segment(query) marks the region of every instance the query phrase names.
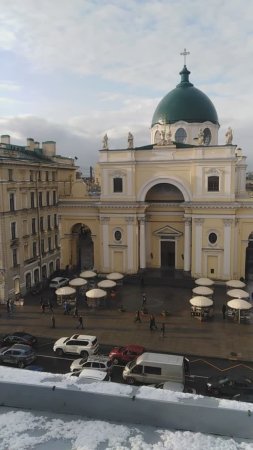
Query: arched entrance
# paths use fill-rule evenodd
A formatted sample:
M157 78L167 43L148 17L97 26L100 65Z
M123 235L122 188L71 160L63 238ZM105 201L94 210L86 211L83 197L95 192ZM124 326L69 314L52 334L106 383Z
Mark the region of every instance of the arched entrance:
M27 273L25 277L26 289L28 292L31 288L31 273L29 273L31 272Z
M93 242L90 228L84 224L75 224L72 229L72 265L75 266L79 270L86 270L94 268L94 246Z
M253 232L249 235L248 242L248 247L246 248L246 252L245 271L245 276L247 280L253 280Z
M148 191L145 197L145 204L148 205L146 212L146 219L145 224L147 267L173 270L176 269L183 269L183 260L181 257L184 247L183 237L184 231L184 225L183 216L184 212L180 204L185 201L184 196L180 189L176 186L170 183L166 183L162 182L152 186Z

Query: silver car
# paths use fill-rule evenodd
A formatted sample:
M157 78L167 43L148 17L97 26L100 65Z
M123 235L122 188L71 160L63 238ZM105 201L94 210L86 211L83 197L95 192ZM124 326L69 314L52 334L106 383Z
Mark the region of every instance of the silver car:
M83 370L84 369L94 369L106 372L110 374L111 374L113 366L113 364L111 360L106 356L100 355L96 355L86 358L81 358L74 360L70 367L70 371L73 372L79 372Z
M15 365L16 366L22 368L30 364L35 360L37 356L33 349L29 345L19 344L15 344L11 347L4 347L0 349L0 363Z

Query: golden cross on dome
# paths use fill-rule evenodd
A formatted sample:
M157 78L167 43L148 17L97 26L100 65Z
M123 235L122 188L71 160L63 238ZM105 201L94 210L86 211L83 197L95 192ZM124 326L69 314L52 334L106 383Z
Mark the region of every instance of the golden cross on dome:
M190 54L190 53L188 50L187 52L185 48L184 50L181 54L180 52L180 55L184 56L184 64L186 67L186 56Z

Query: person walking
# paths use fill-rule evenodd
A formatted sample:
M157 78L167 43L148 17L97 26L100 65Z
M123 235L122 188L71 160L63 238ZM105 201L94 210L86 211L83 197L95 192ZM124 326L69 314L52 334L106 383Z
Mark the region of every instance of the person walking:
M145 307L147 302L147 298L146 293L142 293L142 307Z
M79 313L78 315L78 310L76 305L74 309L73 317L78 317Z
M42 303L41 307L42 311L42 313L45 313L45 309L46 307L45 303Z
M135 316L134 322L138 322L141 323L140 312L141 311L137 310Z
M165 336L165 323L162 323L161 330L161 337L164 338Z
M52 328L55 328L55 317L53 314L51 317Z
M150 318L150 331L154 331L152 330L157 329L156 322L155 324L155 319L154 315L151 315Z
M77 329L81 329L79 328L83 329L84 328L83 324L83 320L82 316L79 316L78 320L79 324L78 323Z
M223 303L222 308L223 319L224 321L226 317L226 313L227 307L225 303Z

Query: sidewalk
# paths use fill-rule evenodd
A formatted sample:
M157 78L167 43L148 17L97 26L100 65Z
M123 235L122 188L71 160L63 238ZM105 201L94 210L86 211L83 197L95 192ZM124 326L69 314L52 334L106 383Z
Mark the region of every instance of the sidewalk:
M192 296L191 289L182 287L154 286L149 285L142 288L136 284L130 285L124 284L120 288L115 300L110 300L110 304L105 308L90 310L84 304L79 306L79 312L83 317L85 334L96 335L101 343L109 345L123 345L133 343L139 344L150 350L183 354L253 361L253 329L252 324L240 324L223 320L221 309L223 302L227 299L225 287L221 286L214 286L214 319L207 322L202 322L190 316L190 309L189 300ZM1 305L1 315L0 319L1 333L19 330L24 330L35 335L56 339L63 336L70 336L77 332L78 319L63 314L63 308L58 306L54 310L56 329L51 329L51 312L42 313L40 307L40 295L26 298L24 306L16 306L14 316L8 318L5 305ZM141 323L134 323L135 311L141 309L143 290L147 294L148 315L141 315ZM158 330L151 332L149 328L149 314L154 314ZM165 337L161 337L160 329L163 322L165 323ZM165 317L160 314L164 310L169 311L169 316ZM125 312L119 312L120 305L124 306ZM46 298L46 293L41 294Z

